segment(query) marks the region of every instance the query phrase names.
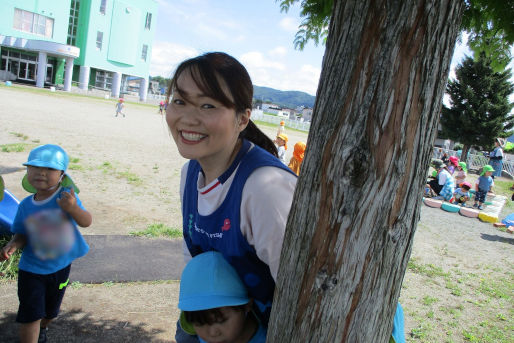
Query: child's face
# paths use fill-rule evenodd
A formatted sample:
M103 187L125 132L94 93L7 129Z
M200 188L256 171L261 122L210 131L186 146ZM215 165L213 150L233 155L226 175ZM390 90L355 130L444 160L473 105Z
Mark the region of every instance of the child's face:
M43 191L48 190L56 186L60 182L60 178L63 171L50 168L43 167L27 166L27 178L30 184L39 191Z
M487 171L486 173L485 171L485 176L489 177L490 175L491 177L492 173L491 171Z
M248 327L247 322L248 318L246 309L244 310L238 309L231 307L223 307L219 309L223 317L218 319L212 324L207 324L199 325L193 322L192 324L198 336L209 343L248 342L253 332L248 333L245 329Z
M284 140L281 138L277 137L276 141L277 141L278 146L284 146L285 144L285 140Z

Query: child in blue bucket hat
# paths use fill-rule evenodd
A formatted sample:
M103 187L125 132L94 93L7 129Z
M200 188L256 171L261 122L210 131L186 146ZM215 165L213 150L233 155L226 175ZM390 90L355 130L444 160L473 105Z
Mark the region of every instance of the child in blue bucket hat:
M77 195L79 191L71 179L66 173L69 161L68 155L60 146L48 144L34 148L29 154L27 161L23 165L27 166L27 172L22 181L23 188L33 194L24 199L19 205L11 230L14 236L0 251L0 261L8 259L17 249L24 248L19 262L18 285L19 308L16 321L20 323L20 342L46 342L47 325L58 315L61 303L68 283L71 264L74 259L84 256L90 249L76 226L87 227L92 223L92 216L83 206Z
M256 343L265 342L267 331L259 322L252 310L252 301L249 297L245 286L234 269L219 252L210 251L197 255L191 259L184 269L181 278L178 308L182 310L180 318L180 324L183 330L192 335L196 334L201 342L245 342Z

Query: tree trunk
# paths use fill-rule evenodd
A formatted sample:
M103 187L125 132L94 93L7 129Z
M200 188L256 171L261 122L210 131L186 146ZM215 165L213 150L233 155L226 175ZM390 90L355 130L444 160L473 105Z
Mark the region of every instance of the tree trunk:
M393 318L419 217L422 189L430 159L451 58L459 28L463 2L450 0L370 1L355 0L341 1L335 0L312 123L308 139L307 151L288 220L267 342L387 342L391 334Z
M464 143L462 150L461 156L459 160L467 163L467 158L470 147L469 145L465 144Z

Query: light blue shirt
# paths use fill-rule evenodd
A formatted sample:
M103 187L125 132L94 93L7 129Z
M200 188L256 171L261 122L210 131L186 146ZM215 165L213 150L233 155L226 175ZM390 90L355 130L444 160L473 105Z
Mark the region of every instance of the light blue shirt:
M60 187L51 197L42 201L34 201L34 194L26 198L20 203L11 230L15 234L22 234L26 236L27 241L22 253L19 264L19 269L33 273L45 275L61 270L71 264L74 259L84 256L89 251L89 247L78 230L77 225L70 215L64 212L57 204L57 200L62 192L70 190ZM78 207L85 210L79 198L76 196Z

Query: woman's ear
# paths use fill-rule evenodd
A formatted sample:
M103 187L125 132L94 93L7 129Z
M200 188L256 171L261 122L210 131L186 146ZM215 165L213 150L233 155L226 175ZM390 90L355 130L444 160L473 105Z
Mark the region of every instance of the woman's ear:
M241 113L238 117L238 126L240 130L240 132L244 130L247 126L250 120L251 114L251 109L246 109L245 111Z

